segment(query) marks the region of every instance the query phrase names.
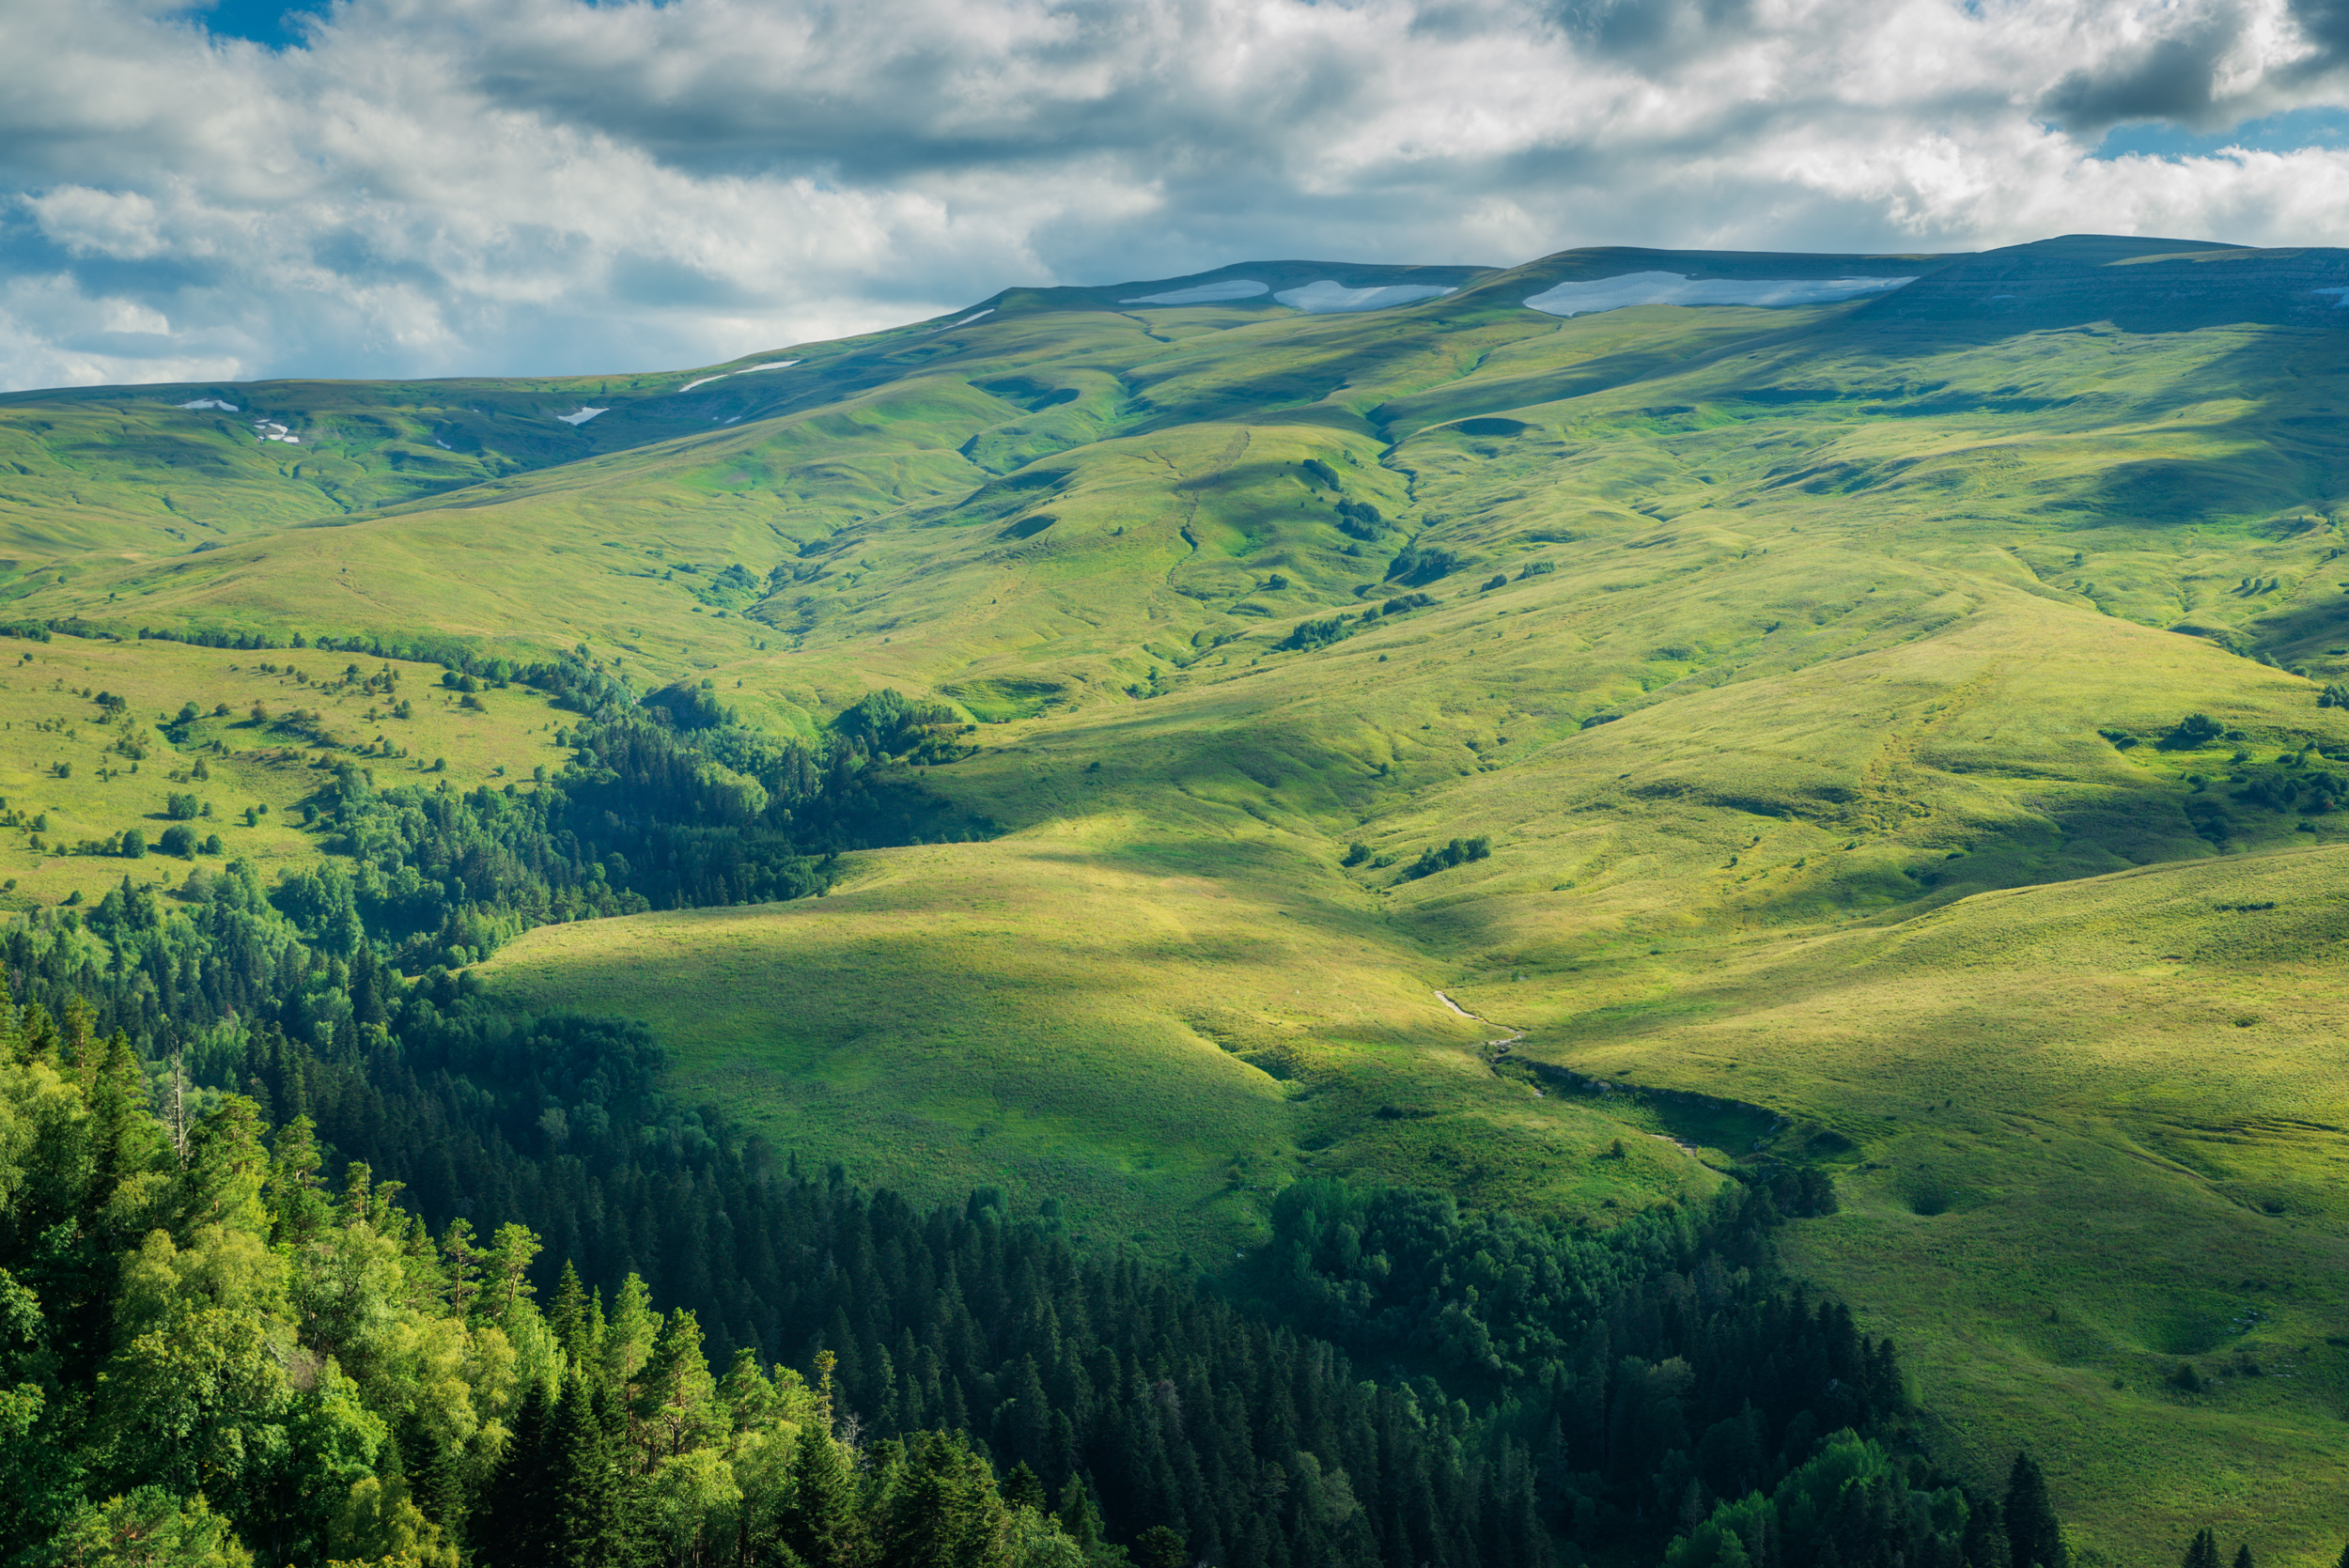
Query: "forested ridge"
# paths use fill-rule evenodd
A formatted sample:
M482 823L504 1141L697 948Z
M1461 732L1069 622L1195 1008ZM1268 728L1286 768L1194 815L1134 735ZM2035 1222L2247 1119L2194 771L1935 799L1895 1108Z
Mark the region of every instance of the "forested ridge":
M0 1350L7 1548L14 1561L677 1564L1153 1563L1536 1568L1582 1560L2019 1568L2061 1560L2051 1515L2018 1468L2015 1510L1966 1493L1905 1445L1907 1399L1893 1348L1779 1277L1772 1231L1832 1200L1815 1173L1732 1187L1709 1206L1655 1209L1611 1228L1462 1210L1439 1194L1304 1183L1281 1197L1270 1244L1221 1279L1078 1246L1060 1215L988 1191L935 1211L795 1165L719 1113L664 1094L660 1044L625 1019L500 1015L453 969L539 921L819 890L835 848L963 831L892 758L951 756L934 718L885 694L857 706L823 748L772 744L731 725L706 692L680 689L638 710L588 691L570 768L527 791L378 789L359 767L339 769L311 807L337 859L267 887L241 862L158 893L129 879L84 913L47 911L0 940L15 999L0 1017Z

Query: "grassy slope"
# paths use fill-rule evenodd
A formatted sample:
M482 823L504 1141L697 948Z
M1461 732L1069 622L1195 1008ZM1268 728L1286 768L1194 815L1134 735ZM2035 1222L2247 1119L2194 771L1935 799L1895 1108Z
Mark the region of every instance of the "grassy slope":
M212 814L188 823L199 838L219 834L223 853L193 857L214 869L233 856L251 860L269 877L280 866L311 863L318 851L292 811L336 762L357 762L385 784L400 781L469 788L562 764L552 732L563 719L540 698L520 689L485 693L478 711L462 709L439 685L441 667L372 660L356 660L365 675L389 670L397 676L397 697L386 700L341 683L351 658L305 649L253 653L168 644L59 638L51 643L0 642L0 800L13 820L0 827L0 906L22 908L83 892L93 899L126 874L149 883L182 876L191 866L151 848L167 827L167 796L193 793ZM108 838L139 828L151 851L138 862L72 853L83 841ZM175 742L165 724L190 700L209 710ZM112 718L86 693L110 692L128 699L121 715ZM411 702L412 717L399 720L389 709L399 697ZM288 722L295 713L319 715L318 722ZM242 820L247 807L262 808L254 826ZM225 717L208 711L222 702L232 707ZM193 777L199 761L210 777Z
M2341 1263L2339 999L2326 971L2338 820L2235 803L2229 777L2304 772L2303 744L2349 744L2349 714L2315 706L2317 684L2349 673L2335 520L2342 340L2290 297L2297 257L2103 269L2104 252L2060 246L1957 267L1888 302L1794 311L1637 309L1559 322L1516 303L1557 278L1660 266L1757 275L1892 268L1891 259L1567 256L1404 311L1309 319L1268 306L1141 309L1096 294L1005 295L983 322L817 348L688 428L677 376L598 384L599 455L249 536L166 563L120 547L20 586L27 613L401 634L425 625L523 645L584 643L649 679L703 672L761 722L800 728L880 683L948 697L989 722L985 751L933 782L1010 830L998 842L877 853L820 904L657 916L532 934L489 967L511 997L640 1013L680 1048L686 1078L749 1107L796 1145L929 1192L1000 1174L1065 1197L1095 1230L1206 1252L1253 1234L1262 1191L1308 1168L1379 1172L1598 1216L1716 1179L1667 1140L1740 1154L1775 1126L1843 1164L1850 1212L1800 1233L1805 1265L1907 1345L1959 1461L1987 1465L2026 1436L2048 1454L2087 1542L2115 1558L2171 1549L2186 1520L2232 1515L2263 1551L2330 1560L2348 1315L2315 1284ZM1574 1094L1486 1064L1494 1034L1443 1011L1431 987L1528 1033L1515 1056L1731 1097L1761 1111ZM1309 653L1272 651L1298 621L1377 606L1393 553L1412 539L1457 557L1423 608ZM1396 860L1468 832L1493 835L1494 858L1417 881L1337 862L1349 839ZM1380 540L1348 538L1311 458L1399 525ZM2270 1374L2186 1397L2161 1382L2182 1355L2219 1374L2243 1348ZM2246 737L2199 753L2152 743L2194 709Z

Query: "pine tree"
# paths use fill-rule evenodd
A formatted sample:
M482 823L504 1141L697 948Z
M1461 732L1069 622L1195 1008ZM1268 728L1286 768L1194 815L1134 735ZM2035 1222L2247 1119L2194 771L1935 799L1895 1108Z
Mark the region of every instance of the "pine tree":
M662 1323L639 1382L639 1390L631 1412L646 1439L647 1471L661 1457L677 1457L706 1441L721 1426L701 1329L693 1313L678 1308Z
M2247 1542L2239 1545L2233 1562L2232 1568L2254 1568L2253 1555Z
M1063 1488L1057 1517L1063 1529L1089 1559L1102 1545L1099 1516L1081 1477L1072 1474Z
M2059 1520L2053 1509L2043 1473L2026 1451L2017 1454L2011 1474L2004 1504L2013 1568L2069 1568L2069 1560Z
M1042 1482L1023 1459L1016 1464L1002 1484L1003 1497L1009 1506L1030 1508L1040 1514L1048 1511L1048 1498Z
M474 1514L471 1529L476 1562L484 1568L529 1568L552 1560L561 1499L555 1482L552 1448L554 1407L543 1385L534 1382L525 1389L511 1436Z
M1138 1568L1187 1568L1190 1559L1184 1536L1170 1527L1159 1525L1144 1529L1137 1539L1133 1550L1133 1560Z
M779 1521L783 1541L808 1568L847 1568L855 1559L857 1495L848 1452L831 1434L832 1357L829 1351L817 1355L820 1398L818 1420L800 1431L790 1469L789 1493Z
M554 1430L552 1470L560 1509L549 1562L558 1568L604 1568L624 1559L630 1522L627 1517L624 1451L615 1406L609 1391L586 1375L576 1373L567 1379Z
M2220 1568L2218 1550L2213 1531L2206 1527L2194 1536L2184 1557L2182 1568Z
M553 1300L547 1313L547 1322L565 1356L575 1364L585 1364L589 1354L586 1339L588 1297L574 1265L567 1259L558 1281Z

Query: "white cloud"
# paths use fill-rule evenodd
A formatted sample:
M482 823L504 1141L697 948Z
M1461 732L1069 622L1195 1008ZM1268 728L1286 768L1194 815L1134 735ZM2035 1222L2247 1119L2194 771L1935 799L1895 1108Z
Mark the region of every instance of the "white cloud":
M2336 0L334 0L301 48L275 52L206 33L199 10L160 0L0 1L0 385L294 374L381 375L589 371L697 364L950 310L1008 285L1172 277L1257 257L1508 264L1568 245L1604 243L1828 249L1968 248L2086 229L2263 241L2349 243L2349 151L2239 151L2179 160L2086 156L2109 123L2148 117L2217 130L2251 116L2341 102L2349 8Z

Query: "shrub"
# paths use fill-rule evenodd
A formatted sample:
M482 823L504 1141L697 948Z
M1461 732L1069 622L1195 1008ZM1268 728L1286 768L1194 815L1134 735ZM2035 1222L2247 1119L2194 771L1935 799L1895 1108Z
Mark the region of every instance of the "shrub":
M1497 574L1484 583L1479 592L1488 592L1507 584L1508 580L1505 574Z
M2223 727L2205 714L2196 713L2188 715L2174 727L2161 743L2164 750L2183 750L2197 749L2219 738L2224 732Z
M1454 838L1446 845L1423 849L1419 858L1405 873L1406 879L1416 879L1467 862L1488 858L1490 854L1490 837L1481 835L1469 839Z
M202 846L202 852L208 855L218 856L224 852L224 843L217 833L207 834Z
M1310 458L1300 463L1300 468L1310 480L1333 490L1341 489L1341 481L1335 470L1326 462L1317 458Z
M196 841L191 830L183 825L175 824L163 831L158 841L158 848L163 853L184 858L193 858Z
M1413 545L1399 552L1391 563L1386 575L1386 581L1402 582L1410 586L1420 586L1439 580L1467 564L1466 557L1449 549Z
M1299 623L1283 640L1274 645L1275 651L1310 650L1328 645L1343 639L1350 633L1351 628L1346 616L1334 616Z
M119 853L124 859L144 859L147 849L144 834L140 830L134 828L124 831L120 840Z
M1365 844L1357 841L1350 844L1341 864L1349 867L1360 865L1370 859L1372 852Z
M1422 608L1431 607L1438 602L1433 596L1423 593L1409 593L1386 600L1379 608L1377 613L1383 616L1404 613Z
M172 792L167 795L165 815L176 822L194 819L199 814L199 803L196 796L192 793Z

